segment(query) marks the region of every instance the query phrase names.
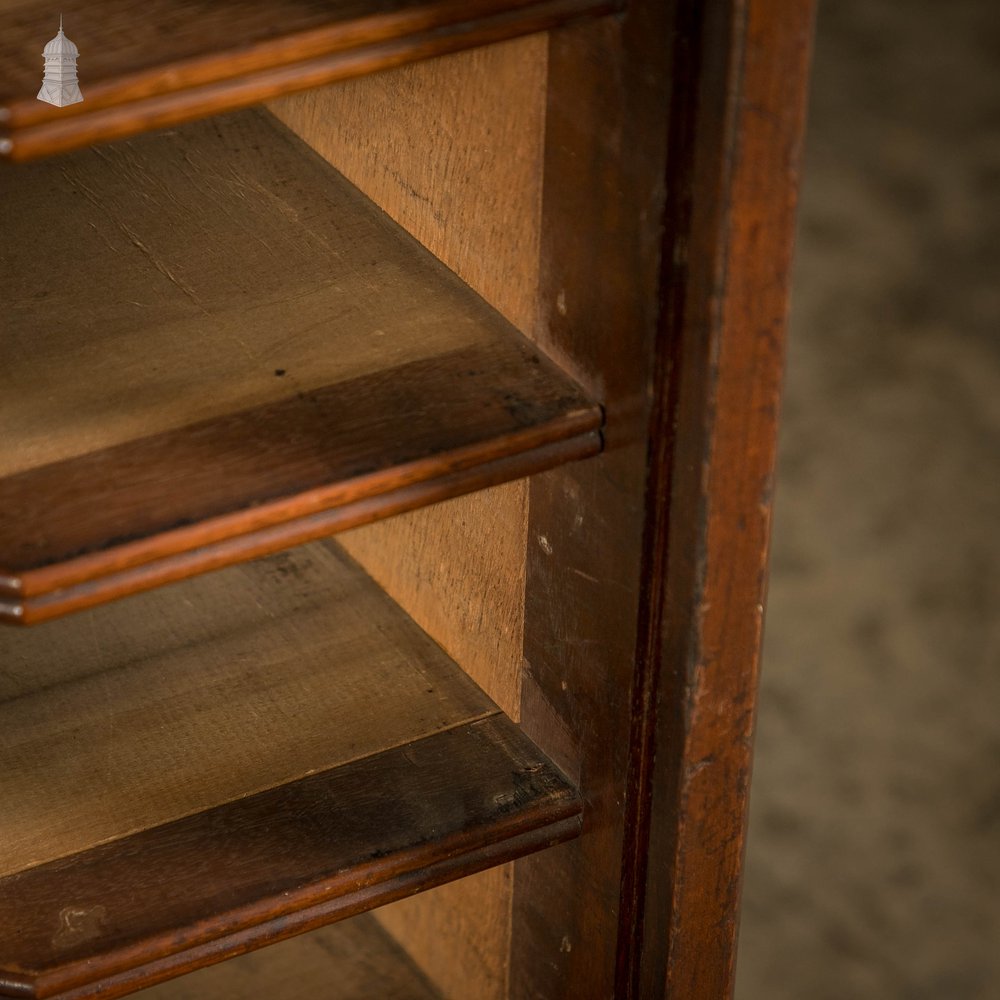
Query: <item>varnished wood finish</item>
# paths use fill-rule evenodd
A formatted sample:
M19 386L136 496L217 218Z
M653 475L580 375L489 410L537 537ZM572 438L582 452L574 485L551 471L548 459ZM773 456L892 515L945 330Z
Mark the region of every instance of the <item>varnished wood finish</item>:
M594 453L600 410L508 324L293 136L261 114L246 112L216 123L195 124L174 136L147 137L122 146L4 174L0 181L15 210L9 237L25 258L6 275L10 316L0 340L9 362L0 378L4 394L0 545L0 617L28 623L191 572L268 550L267 533L297 541L318 534L309 518L350 526L427 502L536 471L549 463ZM100 377L79 378L89 359L100 357Z
M455 665L350 559L328 543L315 543L278 556L193 579L172 590L147 594L37 629L0 631L0 786L5 807L0 812L0 877L86 849L496 713L496 707Z
M46 631L5 633L3 722L0 743L6 810L3 816L4 870L0 881L0 996L113 997L572 837L579 829L580 800L573 787L426 636L348 559L320 545L195 581L58 624Z
M350 919L170 981L139 993L135 1000L441 1000L441 996L421 973L403 950L379 926L371 915L363 914Z
M52 6L34 0L6 0L0 6L0 154L15 159L30 159L242 107L294 91L466 48L540 31L581 16L607 13L620 6L612 0L338 0L332 4L308 0L283 0L278 4L252 0L223 4L207 2L179 4L173 0L158 0L138 8L127 0L105 0L98 11L85 0L67 0L62 9L69 33L80 49L80 78L84 102L58 109L35 100L41 76L41 48L56 31Z
M809 3L738 2L661 4L637 0L622 21L580 26L551 34L542 268L551 339L541 344L599 394L607 410L606 451L596 462L537 476L531 486L522 722L552 757L578 773L587 804L586 834L577 842L515 866L512 996L567 998L582 996L720 998L730 994L764 579L784 303L809 21Z
M509 720L498 714L488 718L36 868L0 879L0 995L72 998L113 997L272 942L573 837L579 833L581 805L576 792Z
M593 462L533 478L530 486L522 726L579 782L586 801L585 835L539 860L515 864L510 996L554 1000L627 996L617 964L633 940L633 911L622 898L631 793L627 778L633 719L632 692L637 679L635 657L642 603L643 536L650 378L655 343L668 77L663 61L668 29L665 4L631 3L626 17L570 27L550 35L541 271L544 320L540 344L589 386L606 407L606 451Z
M596 433L533 449L530 453L484 463L470 470L443 473L432 480L405 485L391 491L218 542L207 544L119 571L110 572L74 586L68 586L37 597L6 605L0 600L0 621L22 625L41 622L203 573L276 552L353 527L465 493L493 486L519 476L599 453L601 437Z
M538 321L538 282L547 38L537 35L424 62L271 102L272 111L530 338ZM340 541L513 719L520 711L528 482L519 481L379 522L340 536ZM512 878L506 865L378 909L377 916L446 996L494 1000L507 999Z
M763 612L789 275L813 14L813 0L750 0L745 4L678 4L675 92L671 115L672 158L667 216L675 262L665 270L664 353L660 356L648 525L647 675L636 709L648 719L644 742L636 745L634 774L640 824L647 824L649 840L638 838L638 877L644 880L641 962L632 970L637 997L730 997L732 993Z
M593 426L378 493L74 585L82 603L154 583L263 552L282 544L531 471L527 523L521 487L412 515L389 531L371 525L353 548L388 587L435 627L433 636L518 703L524 732L568 778L566 798L539 790L539 809L562 804L522 837L478 792L510 793L514 732L504 716L490 714L322 772L11 875L35 901L69 885L76 896L114 883L113 872L74 863L132 864L118 846L135 847L135 877L181 887L188 900L141 899L123 919L144 924L158 955L124 972L125 947L101 984L73 980L73 961L51 965L38 981L66 997L119 993L448 878L451 835L463 841L456 863L464 872L571 834L580 821L572 786L581 788L584 835L411 908L388 911L384 922L444 994L479 1000L659 997L712 1000L730 995L764 579L781 339L810 13L809 0L631 0L624 15L576 23L514 44L514 57L468 51L455 71L443 59L274 105L277 112L560 364L606 412L603 453L588 463L559 464L598 445ZM510 681L511 639L495 647L508 664L491 674L487 649L503 626L491 621L484 567L495 557L502 588L500 619L523 629L523 674ZM211 815L237 846L260 837L235 859L183 848L180 866L164 876L178 833ZM387 822L391 804L357 816L334 813L326 782L344 782L359 801L375 802L380 783L401 787L413 780L401 823ZM334 827L356 873L377 882L339 895L328 839ZM481 530L513 533L525 559L485 538L480 560L449 550ZM392 838L418 837L433 803L446 819L429 840L402 846ZM226 881L242 906L234 929L214 893ZM506 83L499 101L477 70L487 65ZM12 918L0 883L0 941ZM315 906L300 863L320 878ZM397 365L419 367L440 354L432 349ZM291 393L252 403L255 410L288 403ZM483 119L467 113L450 93L466 94ZM544 123L528 96L544 86ZM453 805L474 771L477 792ZM186 931L165 928L186 906ZM393 841L387 860L364 854ZM38 952L53 938L33 926ZM387 120L383 144L368 120ZM283 915L287 890L302 909ZM241 411L227 402L212 420ZM515 605L524 571L523 617ZM476 173L493 195L476 194ZM125 433L121 447L150 434ZM510 205L495 192L516 187ZM460 533L447 520L468 515Z

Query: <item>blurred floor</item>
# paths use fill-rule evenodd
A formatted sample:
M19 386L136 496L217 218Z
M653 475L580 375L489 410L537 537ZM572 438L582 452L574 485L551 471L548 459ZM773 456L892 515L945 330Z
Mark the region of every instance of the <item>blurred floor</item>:
M798 244L737 991L737 1000L861 1000L1000 998L1000 4L995 0L821 0Z

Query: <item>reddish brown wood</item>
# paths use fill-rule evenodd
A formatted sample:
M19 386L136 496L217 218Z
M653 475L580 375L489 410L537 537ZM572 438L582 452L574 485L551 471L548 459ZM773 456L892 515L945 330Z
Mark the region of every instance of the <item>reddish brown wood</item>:
M585 834L578 842L516 866L511 982L511 996L549 999L624 996L616 960L633 942L633 912L621 900L630 790L627 782L638 622L641 608L644 509L650 380L658 306L658 267L668 84L667 12L660 3L632 3L625 18L577 25L551 34L543 201L542 270L547 338L540 343L599 396L607 412L605 452L597 459L532 479L530 489L522 726L569 774L578 774L587 805Z
M34 624L209 571L277 552L312 540L444 500L546 470L562 464L598 454L603 446L599 432L593 432L549 444L544 444L506 458L485 461L468 469L457 471L440 470L433 478L408 484L301 517L286 520L214 542L198 544L199 528L183 536L195 545L128 568L117 569L32 597L0 598L0 620L9 624ZM204 529L208 535L215 525L209 523Z
M811 8L808 0L781 5L774 0L633 0L623 17L586 22L552 33L549 52L539 340L607 409L606 450L592 462L557 468L531 482L522 711L524 730L581 786L587 807L584 836L515 866L510 995L549 1000L595 996L712 998L730 996L766 558L778 376ZM321 532L383 504L417 505L446 487L496 481L521 457L512 453L405 483L267 528L247 539L223 538L82 582L72 598L80 607L100 597L185 575L188 558L203 568L277 547L297 532ZM133 974L111 970L111 995L173 973L175 959L163 957ZM247 947L248 927L217 944L194 944L181 961L189 968ZM596 446L591 425L530 449L533 462L547 449ZM304 901L293 930L331 916ZM282 916L268 926L271 939L292 932ZM407 892L405 879L378 900Z
M81 50L80 77L85 101L59 110L34 99L40 83L40 49L55 31L51 6L40 3L0 12L0 64L3 68L0 101L0 154L16 160L29 159L253 104L275 96L425 58L543 30L582 16L608 13L621 5L613 0L345 0L325 4L309 0L284 0L279 4L250 0L222 5L204 2L179 6L170 0L146 4L140 9L126 2L103 2L99 15L83 0L69 0L63 7L68 32Z
M478 467L493 464L492 482L501 467L511 479L533 472L532 451L573 438L569 456L560 448L546 453L549 460L590 454L598 444L594 434L601 412L578 397L550 365L532 363L530 350L512 341L514 352L474 349L449 355L445 367L437 359L331 387L280 403L21 473L0 481L0 506L7 512L0 530L0 558L8 602L24 607L24 601L241 535L253 535L318 512L351 506L344 527L370 521L394 506L394 494L423 483L425 502L467 491ZM360 503L378 496L383 502L365 505L366 517L359 517ZM522 455L524 464L497 461Z
M728 4L678 4L675 99L671 111L672 158L666 224L674 250L665 271L664 353L659 356L647 536L648 613L640 662L646 661L635 710L645 724L635 745L630 783L637 788L636 871L643 945L631 964L630 996L720 998L732 995L758 667L763 620L777 422L793 230L813 12L812 1L753 0Z
M516 866L512 995L551 999L583 996L717 998L730 995L766 558L781 346L811 12L808 0L790 5L761 0L661 4L635 0L622 21L582 25L553 33L550 51L543 259L550 351L598 394L607 410L606 450L595 462L556 470L531 482L523 725L580 783L588 806L582 839Z
M59 997L63 1000L117 996L571 838L579 832L581 801L572 786L506 718L499 714L360 761L0 880L0 996Z
M379 924L371 914L362 914L350 919L159 985L143 992L141 1000L253 1000L328 1000L333 982L335 1000L443 1000L442 995L420 971L406 952Z
M590 455L600 448L601 408L508 323L296 138L264 114L245 112L172 136L148 136L100 154L89 152L8 172L0 183L15 208L10 236L18 239L18 258L3 275L12 318L0 338L10 337L8 355L39 342L20 362L54 403L44 406L19 386L17 363L4 376L28 415L20 424L12 404L5 439L13 471L0 481L0 620L29 623L264 552ZM137 427L144 428L144 395L154 396L153 419L176 407L174 428L97 449L75 429L138 411ZM36 230L47 248L64 255L68 232L85 240L99 230L86 262L58 260L72 271L39 289ZM185 424L205 393L238 400L267 382L279 389L274 401ZM82 375L78 359L86 348L101 360L85 377L108 396L82 395L83 415L67 403ZM76 221L57 226L49 220L49 199ZM216 222L232 241L222 255L214 241ZM215 385L196 380L202 364L219 373ZM288 356L291 373L268 364ZM254 223L264 228L255 241L247 235ZM49 446L62 460L44 462ZM21 430L33 444L19 448ZM310 252L287 250L305 242Z

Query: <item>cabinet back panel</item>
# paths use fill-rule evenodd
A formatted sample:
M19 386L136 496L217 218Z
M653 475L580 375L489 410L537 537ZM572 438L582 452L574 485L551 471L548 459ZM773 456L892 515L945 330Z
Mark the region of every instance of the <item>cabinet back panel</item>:
M271 102L271 110L529 337L536 333L547 49L547 36L539 35L418 64ZM528 484L522 481L419 511L340 536L344 546L513 719L520 715ZM512 878L507 865L380 910L377 915L447 996L500 1000L507 995Z

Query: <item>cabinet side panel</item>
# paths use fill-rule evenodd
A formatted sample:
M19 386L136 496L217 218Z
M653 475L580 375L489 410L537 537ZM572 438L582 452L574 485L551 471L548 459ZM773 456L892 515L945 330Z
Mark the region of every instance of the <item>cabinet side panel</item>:
M546 55L546 36L531 37L438 59L271 102L271 110L529 337L536 322ZM450 653L511 717L517 719L523 614L525 483L517 483L340 536L342 542L409 613Z
M547 45L546 36L534 36L402 68L273 102L270 109L528 336L533 334L538 312L538 271ZM514 720L520 715L528 484L522 481L454 500L339 536L341 543ZM378 916L448 997L499 1000L507 995L511 897L510 867L484 873L380 910Z
M666 217L674 247L687 247L687 266L664 274L664 334L670 350L660 358L651 508L650 557L654 577L666 580L650 613L648 690L655 703L634 784L647 789L648 858L641 926L642 945L635 991L643 997L729 998L733 995L740 893L763 614L788 283L813 15L812 0L753 0L714 7L687 0L679 6L677 96L672 115L673 157Z

